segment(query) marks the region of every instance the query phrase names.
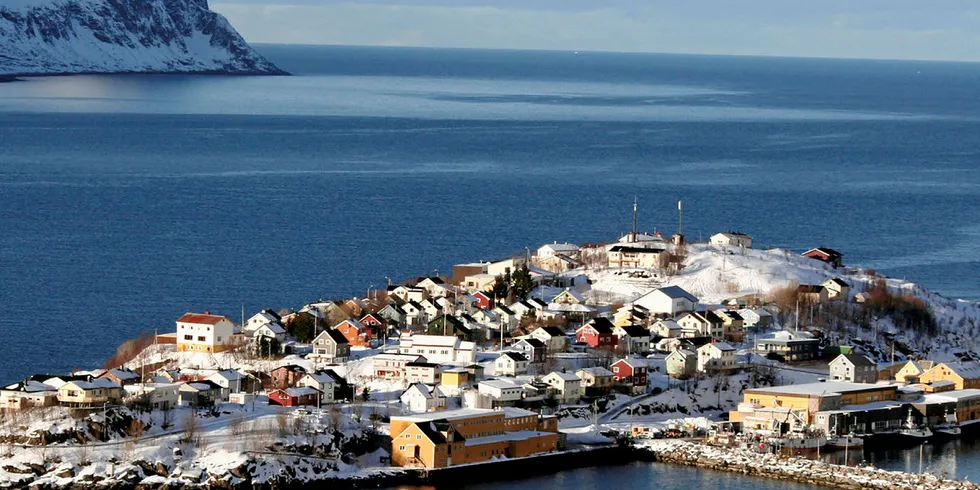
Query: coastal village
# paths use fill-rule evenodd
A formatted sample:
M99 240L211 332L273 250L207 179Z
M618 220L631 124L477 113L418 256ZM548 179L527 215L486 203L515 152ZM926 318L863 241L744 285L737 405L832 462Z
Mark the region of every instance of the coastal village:
M250 478L257 478L263 453L293 458L287 465L340 474L406 468L426 470L573 452L612 445L677 438L745 452L805 454L810 451L855 450L874 445L917 445L929 440L972 436L980 415L980 364L972 350L926 345L921 339L944 336L942 325L975 326L976 304L921 300L918 287L845 266L841 252L822 246L803 251L755 250L750 234L728 231L712 235L706 243L688 243L682 234L641 233L635 228L609 244L575 244L555 241L504 259L454 265L450 275L432 273L367 291L364 297L318 301L295 308L242 311L237 323L229 312L189 312L175 319L173 330L126 342L102 369L28 376L22 380L7 380L0 392L1 481L14 486L110 478L126 465L123 448L151 469L133 470L132 482L175 480L189 485L243 480L240 467L250 460ZM209 435L225 442L216 463L203 456ZM58 446L85 452L69 465L54 463ZM280 469L264 474L268 480L296 470ZM152 437L151 449L136 447Z

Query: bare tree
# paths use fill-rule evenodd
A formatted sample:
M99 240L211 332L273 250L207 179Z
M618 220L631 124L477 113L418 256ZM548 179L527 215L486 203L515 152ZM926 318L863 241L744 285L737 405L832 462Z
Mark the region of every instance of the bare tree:
M287 412L280 412L276 414L276 421L277 433L279 438L284 438L288 436L290 428L289 423L289 418Z
M184 435L181 441L188 442L193 442L196 437L198 430L198 423L195 411L192 409L187 412L184 422Z

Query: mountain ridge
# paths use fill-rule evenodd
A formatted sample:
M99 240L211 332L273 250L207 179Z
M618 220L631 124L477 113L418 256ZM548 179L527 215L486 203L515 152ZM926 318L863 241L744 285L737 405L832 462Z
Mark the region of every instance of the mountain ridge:
M0 6L0 76L21 76L114 73L182 73L248 75L288 75L248 45L224 17L210 10L206 0L22 0L12 0Z

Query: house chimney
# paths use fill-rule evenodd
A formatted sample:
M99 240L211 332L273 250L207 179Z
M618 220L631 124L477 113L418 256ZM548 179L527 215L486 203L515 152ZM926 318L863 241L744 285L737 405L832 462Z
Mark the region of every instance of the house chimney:
M210 312L209 311L205 311L205 315L210 315Z

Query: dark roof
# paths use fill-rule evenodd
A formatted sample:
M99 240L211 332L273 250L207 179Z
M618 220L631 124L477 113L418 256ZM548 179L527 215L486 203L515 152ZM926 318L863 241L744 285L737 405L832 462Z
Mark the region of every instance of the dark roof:
M43 382L53 378L58 378L64 381L88 381L92 377L89 375L72 375L50 374L35 374L26 378L26 381L32 381Z
M877 365L875 363L864 355L854 354L839 354L842 356L855 366L869 366L873 367Z
M554 326L545 326L540 328L550 335L554 337L565 337L565 332L561 328Z
M819 293L825 288L820 285L808 285L802 284L797 287L797 293Z
M682 338L680 340L682 344L687 344L696 347L700 347L707 344L712 342L714 339L709 336L700 336L696 337L692 337Z
M693 302L697 302L699 300L695 296L690 293L682 288L678 286L668 286L657 289L671 298L685 298Z
M838 277L834 277L831 281L843 287L850 287L849 284L842 279Z
M744 320L744 318L737 312L733 310L726 310L725 309L724 314L733 320Z
M528 360L526 356L522 353L512 352L509 351L507 352L502 353L502 356L506 356L516 361L526 361Z
M817 247L807 251L802 255L805 255L813 251L817 251L822 253L831 257L842 257L843 254L833 249L824 247Z
M646 329L642 327L634 325L628 325L621 328L631 337L650 337L650 332Z
M587 325L595 329L598 333L603 334L611 334L613 330L614 326L610 320L604 317L599 317L590 321Z
M514 313L511 309L504 305L498 303L497 308L499 308L503 311L508 314L513 315Z
M656 248L649 248L635 247L618 245L610 248L609 251L612 252L639 253L661 253L666 249Z
M444 423L449 424L445 419L429 422L417 422L415 425L419 427L420 431L435 444L444 444L447 442L445 438L437 428L437 424Z
M274 310L268 308L263 310L259 313L265 313L270 315L274 317L279 320L281 320L281 316Z
M406 366L423 367L438 367L441 365L437 363L424 362L412 361L414 362L410 362L406 363Z
M338 344L347 344L348 342L346 338L342 333L337 330L332 329L325 330L331 338Z
M343 377L333 370L329 369L320 370L315 372L315 374L325 374L332 378L335 383L339 385L345 385L346 383Z
M521 340L523 341L535 348L545 348L546 346L541 340L533 338L527 338Z

